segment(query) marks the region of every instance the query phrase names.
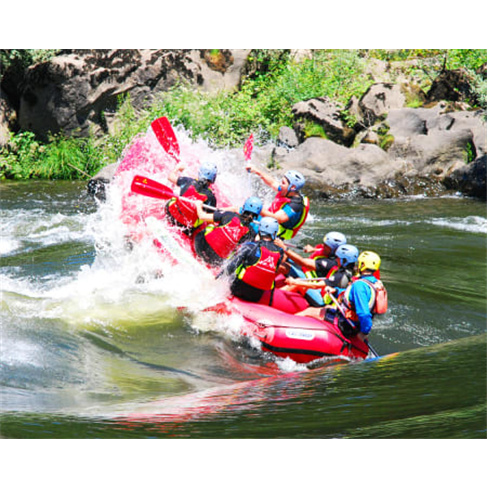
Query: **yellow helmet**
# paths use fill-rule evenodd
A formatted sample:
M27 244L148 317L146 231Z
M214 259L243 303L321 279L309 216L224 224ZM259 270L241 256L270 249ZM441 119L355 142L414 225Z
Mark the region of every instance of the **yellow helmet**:
M358 268L360 272L367 270L375 271L379 270L381 262L379 255L371 251L363 251L358 258Z

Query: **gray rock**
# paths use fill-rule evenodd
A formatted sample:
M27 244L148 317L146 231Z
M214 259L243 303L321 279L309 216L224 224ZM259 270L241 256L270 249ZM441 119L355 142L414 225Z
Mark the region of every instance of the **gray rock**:
M367 127L374 125L378 119L383 117L393 109L403 108L406 100L400 85L389 83L379 83L372 85L360 99L358 105L362 115L362 123Z
M486 154L468 165L464 165L454 171L444 179L443 183L449 188L461 191L466 195L479 198L487 201L487 189L486 185L487 173L487 158Z
M345 125L341 117L341 113L342 107L335 103L326 97L315 98L295 104L292 108L292 112L295 117L310 120L321 125L329 138L335 142L348 146L352 144L355 136L355 131Z
M294 130L285 126L280 128L277 142L279 146L280 145L291 148L298 146L299 142L298 138Z
M397 169L386 152L377 146L369 144L361 144L355 148L347 148L328 140L317 138L309 138L293 151L284 154L274 153L274 162L281 168L281 172L291 169L299 169L309 180L313 181L315 185L320 184L331 186L339 186L347 184L373 187L388 176L393 176Z
M456 163L465 163L468 153L468 149L472 143L473 136L471 130L466 129L455 131L439 131L436 133L422 134L411 137L396 137L392 145L388 150L388 154L395 160L402 160L411 162L420 175L426 175L433 174L440 176L448 174Z
M135 50L81 50L58 56L47 62L32 66L27 71L20 96L19 123L22 130L29 130L45 140L49 133L57 133L62 130L65 134L87 136L90 130L108 131L104 112L113 113L118 105L120 95L130 94L131 102L136 110L143 109L159 92L167 90L179 81L185 80L193 86L209 91L234 88L238 86L248 50L223 51L215 59L208 55L208 50Z

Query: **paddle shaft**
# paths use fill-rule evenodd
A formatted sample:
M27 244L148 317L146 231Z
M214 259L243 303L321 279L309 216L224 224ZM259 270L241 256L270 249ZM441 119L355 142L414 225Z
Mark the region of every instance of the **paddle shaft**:
M286 246L293 249L302 250L303 252L304 248L301 246L296 245L288 243L287 242Z
M136 175L133 180L131 187L131 191L142 195L164 200L168 200L172 198L177 198L191 203L195 203L195 200L176 195L172 189L165 185L149 178L138 175ZM204 204L203 207L209 210L215 211L218 208Z
M195 200L194 200L180 196L176 196L175 194L175 197L181 200L191 203L195 203ZM217 208L206 204L203 204L203 208L214 211L218 210Z

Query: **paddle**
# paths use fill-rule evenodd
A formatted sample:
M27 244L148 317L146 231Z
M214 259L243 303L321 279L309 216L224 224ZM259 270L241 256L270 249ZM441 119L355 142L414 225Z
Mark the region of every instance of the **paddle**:
M246 141L243 148L244 152L244 158L248 163L251 159L253 148L253 135L252 132ZM247 172L250 173L250 169L247 169Z
M345 312L344 310L340 304L337 300L331 293L327 292L328 295L332 300L337 307L337 308L352 328L354 329L356 328L354 324L346 317ZM366 344L368 348L375 357L378 358L379 356L377 352L375 350L369 343L369 341L365 341Z
M296 245L289 243L287 243L286 246L290 248L299 250L303 251L304 249L304 247Z
M245 143L244 148L244 156L246 161L248 161L251 159L253 148L253 134L250 134L250 135Z
M193 203L195 203L194 200L176 195L172 189L161 183L144 176L136 175L133 180L131 186L131 190L136 193L147 196L164 200L168 200L172 198L176 198ZM218 210L214 207L204 204L203 207L210 210Z
M166 152L171 156L177 161L179 161L180 150L178 142L176 136L170 123L167 117L163 116L153 121L151 124L152 129L158 140Z

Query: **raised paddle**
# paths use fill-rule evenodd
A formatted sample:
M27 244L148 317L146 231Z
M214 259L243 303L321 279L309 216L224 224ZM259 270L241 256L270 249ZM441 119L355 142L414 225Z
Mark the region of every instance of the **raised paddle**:
M246 161L250 161L252 155L253 147L253 134L250 134L244 146L244 156Z
M179 160L180 150L178 142L176 136L170 123L167 117L163 116L153 121L151 125L153 131L164 150L178 162Z
M337 307L337 308L352 328L354 329L356 328L354 324L346 317L345 312L344 310L340 304L337 300L331 293L327 292L328 295L332 300ZM365 341L366 344L368 348L375 357L378 358L379 356L377 352L375 350L369 343L369 341Z
M176 198L193 203L195 203L194 200L176 195L172 189L161 183L144 176L136 175L133 180L131 186L131 190L136 193L147 196L164 200L168 200L172 198ZM210 210L218 210L214 207L204 204L203 207Z

